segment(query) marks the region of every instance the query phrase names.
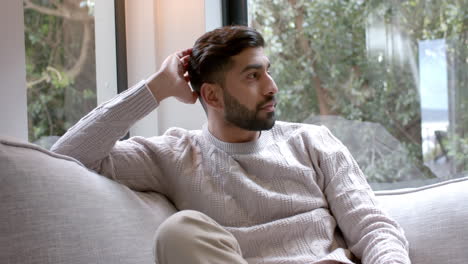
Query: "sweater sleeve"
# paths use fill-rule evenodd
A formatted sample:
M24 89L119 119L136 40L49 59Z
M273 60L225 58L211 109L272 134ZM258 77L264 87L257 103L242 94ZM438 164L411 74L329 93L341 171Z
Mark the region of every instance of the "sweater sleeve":
M332 212L335 217L350 250L365 264L397 264L410 263L408 252L408 243L400 226L383 211L378 206L374 195L357 163L348 150L327 128L323 127L320 139L326 151L318 156L321 170L325 179L325 194Z
M158 139L155 144L149 144L147 140L137 137L127 140L119 141L129 130L132 125L152 111L159 105L147 87L144 80L134 86L110 100L100 105L85 116L72 127L52 146L51 151L72 157L80 161L87 167L102 175L117 181L135 190L143 191L147 190L162 191L163 185L160 179L161 170L155 161L158 155ZM166 141L161 139L159 143L162 149ZM159 152L159 156L164 154Z

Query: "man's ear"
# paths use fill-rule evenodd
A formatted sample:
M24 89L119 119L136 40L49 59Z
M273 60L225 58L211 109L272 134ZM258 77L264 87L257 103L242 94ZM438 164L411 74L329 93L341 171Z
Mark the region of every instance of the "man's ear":
M221 109L223 108L222 89L218 84L210 83L203 83L200 89L200 95L205 103L206 103L206 105L216 109Z

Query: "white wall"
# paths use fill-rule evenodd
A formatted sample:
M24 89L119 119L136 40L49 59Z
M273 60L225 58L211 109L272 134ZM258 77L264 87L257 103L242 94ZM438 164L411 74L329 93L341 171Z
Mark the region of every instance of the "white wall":
M156 28L155 24L156 14L156 0L126 0L126 34L127 42L127 68L128 82L129 86L133 85L149 76L157 70L156 57ZM130 133L133 136L138 135L148 137L158 135L158 114L159 108L138 122L131 128Z
M24 22L23 5L22 1L3 1L0 10L0 34L1 38L0 45L0 78L1 82L0 91L0 136L7 136L16 138L27 141L28 137L27 122L27 108L26 85L25 56L24 29Z
M208 29L212 29L221 25L221 7L220 0L142 0L136 1L126 0L127 34L127 52L129 85L133 84L155 72L167 56L173 53L193 46L196 39ZM198 101L195 105L183 104L172 98L163 101L154 113L137 123L135 127L131 129L131 135L153 136L162 134L169 128L175 126L190 129L199 129L206 121L206 114Z
M205 32L205 5L203 0L193 0L189 1L183 0L158 0L157 13L156 21L158 29L157 34L158 40L157 51L157 56L158 66L169 55L177 51L192 47L197 38ZM199 101L194 105L189 105L178 102L176 99L170 98L161 103L158 115L158 121L160 122L159 133L163 133L167 128L175 126L190 129L200 129L203 123L206 122L206 115Z
M95 2L94 12L95 16L95 27L96 71L96 85L97 103L98 105L114 97L117 93L117 71L116 64L115 19L115 13L108 10L114 10L114 0L100 0Z

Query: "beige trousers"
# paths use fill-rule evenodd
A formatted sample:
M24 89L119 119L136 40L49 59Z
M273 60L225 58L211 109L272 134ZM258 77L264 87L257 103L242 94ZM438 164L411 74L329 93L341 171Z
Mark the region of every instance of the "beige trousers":
M215 221L206 215L200 212L189 210L185 210L172 215L161 224L156 233L154 250L156 263L163 264L184 264L188 263L219 264L227 263L232 264L247 264L246 260L243 259L240 247L234 236L222 227Z

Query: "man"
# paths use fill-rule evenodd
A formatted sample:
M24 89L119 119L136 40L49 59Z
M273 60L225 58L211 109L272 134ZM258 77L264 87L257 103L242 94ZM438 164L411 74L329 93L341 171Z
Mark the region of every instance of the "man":
M275 121L275 94L279 91L268 71L270 64L263 51L264 41L259 33L248 27L235 26L221 28L207 33L197 40L193 48L170 56L164 61L160 71L92 111L67 132L53 147L53 151L74 157L90 168L135 190L160 192L168 197L180 211L165 221L156 232L155 252L158 263L357 263L409 263L408 245L398 224L386 216L375 204L375 198L362 173L346 148L324 127ZM118 141L134 123L156 108L159 102L172 96L186 103L194 103L198 97L207 112L208 122L201 131L189 131L178 128L170 129L162 136L150 138L135 137L124 141ZM189 79L194 91L188 85Z

